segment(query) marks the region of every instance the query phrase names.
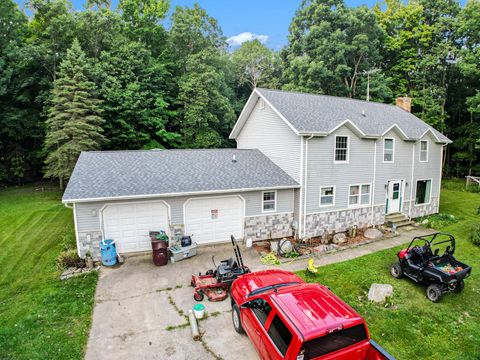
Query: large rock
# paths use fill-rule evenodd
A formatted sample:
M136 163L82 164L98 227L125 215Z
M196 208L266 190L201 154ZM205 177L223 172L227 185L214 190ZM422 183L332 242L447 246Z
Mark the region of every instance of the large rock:
M332 242L336 244L342 244L346 242L347 240L345 233L338 233L334 235L333 238Z
M368 293L368 300L373 301L379 303L383 303L385 302L387 297L391 297L393 294L393 289L392 285L388 284L377 284L375 283L371 285L371 286Z
M379 230L374 228L370 228L365 231L364 236L369 239L379 239L383 237L383 233Z
M293 250L293 245L290 241L286 239L282 239L279 243L279 249L281 254L287 254L291 253L294 249Z

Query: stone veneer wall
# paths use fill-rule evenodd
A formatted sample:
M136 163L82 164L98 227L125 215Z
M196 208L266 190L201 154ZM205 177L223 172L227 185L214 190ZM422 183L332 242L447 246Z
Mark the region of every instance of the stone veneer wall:
M81 258L84 258L87 252L90 251L94 260L101 260L100 247L100 242L102 239L102 233L99 231L89 231L87 232L82 232L78 234L78 245Z
M252 238L254 241L279 238L293 235L292 227L293 217L293 213L286 213L282 214L276 214L255 216L245 217L245 229L244 234L245 238Z
M439 209L439 198L437 197L432 197L431 200L430 204L424 205L412 205L411 210L410 216L411 218L415 218L427 215L438 213ZM407 215L409 215L409 201L405 201L407 202L404 202L404 208L403 213Z
M371 219L372 207L365 207L363 208L336 211L308 214L306 215L305 224L305 237L314 237L323 235L326 232L340 232L345 231L351 226L356 225L361 228L371 225ZM373 207L374 215L373 221L375 225L383 224L385 220L385 205L378 205Z

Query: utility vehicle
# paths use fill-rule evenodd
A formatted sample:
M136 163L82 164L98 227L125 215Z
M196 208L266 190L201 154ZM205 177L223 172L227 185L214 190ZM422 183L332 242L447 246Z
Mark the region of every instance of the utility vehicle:
M320 284L306 283L296 275L290 272L275 269L255 272L241 276L234 281L231 288L232 319L234 328L238 333L246 333L252 342L261 359L275 360L279 359L298 360L320 359L325 360L393 360L395 359L371 339L364 319L353 309L345 303L326 287Z
M427 298L433 302L439 301L445 292L461 293L464 288L464 279L468 277L471 273L471 267L459 261L454 258L455 246L455 239L452 235L443 233L436 233L428 235L416 237L412 240L408 247L397 253L399 261L391 265L390 271L393 277L398 278L405 276L416 282L428 285L426 291ZM441 250L443 250L443 254L439 255Z

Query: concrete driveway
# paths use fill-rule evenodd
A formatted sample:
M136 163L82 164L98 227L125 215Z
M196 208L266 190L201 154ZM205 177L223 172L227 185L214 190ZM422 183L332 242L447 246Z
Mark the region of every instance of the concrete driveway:
M189 286L191 274L206 270L213 267L211 260L212 254L218 260L233 256L232 245L221 245L201 249L196 257L162 267L154 266L150 256L138 256L127 258L123 265L113 268L102 268L96 292L96 303L93 316L93 321L87 348L86 359L186 359L190 360L211 359L259 359L247 336L238 334L234 331L231 321L230 299L215 303L203 301L210 316L198 324L203 335L202 341L194 341L191 336L190 328L184 316L197 303L193 298L193 289ZM246 262L251 256L246 251L244 255Z
M86 360L99 359L186 359L190 360L205 359L225 360L246 359L259 359L248 338L235 332L231 323L230 299L217 303L203 302L210 316L198 324L203 335L202 341L192 341L190 329L184 316L196 303L193 299L193 289L189 286L191 274L213 268L211 260L213 254L218 261L234 256L231 243L216 246L202 247L196 257L162 267L154 267L150 255L129 257L123 265L112 268L102 268L96 292L96 303L93 315L93 322L87 347ZM325 265L352 259L409 242L413 236L424 235L432 231L420 228L410 232L403 233L396 237L379 241L334 253L320 256L315 260L318 265ZM244 261L253 271L269 268L259 262L259 258L253 249L245 249L241 246ZM306 260L300 260L287 264L282 264L281 269L294 271L306 268Z

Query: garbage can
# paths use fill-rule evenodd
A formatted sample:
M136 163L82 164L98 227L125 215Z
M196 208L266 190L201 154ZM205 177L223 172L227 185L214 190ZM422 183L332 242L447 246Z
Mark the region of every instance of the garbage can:
M100 243L100 247L102 264L106 266L112 266L116 264L117 262L117 257L115 241L112 239L103 239Z
M162 266L167 265L168 261L168 245L166 241L162 240L153 240L151 241L153 257L153 261L156 266Z

